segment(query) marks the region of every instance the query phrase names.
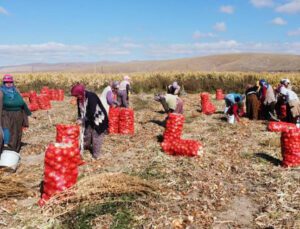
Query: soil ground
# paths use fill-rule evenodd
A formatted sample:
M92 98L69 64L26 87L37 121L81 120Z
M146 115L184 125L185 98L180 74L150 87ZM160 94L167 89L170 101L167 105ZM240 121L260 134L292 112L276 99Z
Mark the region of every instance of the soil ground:
M86 176L91 173L120 172L141 177L149 182L157 185L156 195L149 195L133 198L130 203L115 211L104 211L89 218L89 226L95 228L300 228L300 173L298 168L288 169L280 167L281 154L280 141L280 134L266 131L266 121L253 121L243 118L241 123L231 125L227 123L223 113L224 101L216 101L212 95L212 101L217 107L217 113L209 116L199 113L199 95L189 95L184 96L185 121L183 138L199 140L203 145L204 153L197 157L180 157L170 156L162 152L160 145L161 138L164 130L163 124L166 116L162 111L161 105L153 100L153 95L142 94L131 96L131 105L135 111L135 136L107 135L103 147L103 152L99 160L93 160L87 150L84 155L86 163L80 169L80 176ZM52 220L47 219L35 221L34 215L38 219L42 213L37 204L40 195L39 186L43 178L43 167L44 153L49 142L55 141L55 124L62 123L73 123L76 119L76 107L70 103L71 98L67 97L64 102L53 102L51 111L38 111L34 113L35 119L30 119L30 127L24 131L21 163L16 173L12 174L2 171L2 175L21 178L24 183L34 193L29 197L7 198L1 199L0 212L0 227L7 228L34 228L55 227ZM53 219L56 224L63 223L64 227L75 228L79 226L69 224L60 219Z

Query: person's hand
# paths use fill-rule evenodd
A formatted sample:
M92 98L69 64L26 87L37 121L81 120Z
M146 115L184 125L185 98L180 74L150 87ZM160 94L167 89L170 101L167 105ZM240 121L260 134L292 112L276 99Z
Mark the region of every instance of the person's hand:
M76 122L76 124L81 125L82 124L82 120L80 119L79 118Z

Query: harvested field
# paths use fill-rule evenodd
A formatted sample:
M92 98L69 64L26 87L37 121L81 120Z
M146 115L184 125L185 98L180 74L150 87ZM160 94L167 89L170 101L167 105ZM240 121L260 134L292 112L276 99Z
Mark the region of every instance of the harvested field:
M38 111L34 113L35 119L31 119L30 128L24 132L24 145L21 151L22 161L16 173L12 174L7 171L0 171L0 228L154 228L300 228L300 173L299 168L288 169L280 167L281 151L278 141L280 134L267 132L265 121L251 121L244 119L237 125L227 124L222 113L223 101L211 100L218 108L216 114L209 116L199 113L199 95L189 95L182 97L185 103L185 121L183 137L201 141L204 146L204 154L194 158L169 156L161 151L160 143L165 115L160 104L153 101L152 94L132 95L131 104L135 111L135 136L107 135L103 147L103 154L99 160L93 160L86 150L84 157L87 164L80 167L79 184L95 189L88 195L86 191L82 198L74 198L69 201L61 201L61 197L42 208L37 205L40 194L40 184L43 178L43 154L48 143L55 140L55 123L72 123L76 118L76 107L70 104L71 97L67 97L64 102L53 102L51 111ZM12 192L10 187L17 187L19 192ZM95 188L88 182L89 178L95 183ZM5 186L9 187L7 196L4 192ZM3 182L2 178L6 180L11 177L11 182ZM74 193L82 187L74 187Z

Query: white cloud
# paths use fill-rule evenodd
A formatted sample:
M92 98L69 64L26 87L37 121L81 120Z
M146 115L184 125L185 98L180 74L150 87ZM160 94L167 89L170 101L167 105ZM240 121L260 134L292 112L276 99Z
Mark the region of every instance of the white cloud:
M220 8L220 12L221 12L225 13L230 14L234 13L234 7L229 5L225 6L221 6Z
M284 19L280 17L277 17L275 18L270 22L275 25L281 25L279 26L283 25L286 25L287 23Z
M201 32L197 30L197 31L194 32L193 37L195 39L208 38L212 38L216 37L215 34L211 33L201 33Z
M277 12L284 13L300 13L300 0L291 0L287 3L277 7L276 10Z
M215 24L213 28L215 28L213 29L219 32L225 32L227 29L226 24L223 22L219 22Z
M96 61L102 59L109 60L131 55L132 52L141 46L133 43L125 43L115 44L107 42L106 44L96 45L69 45L60 43L52 42L47 43L39 44L6 45L0 45L0 65L9 65L38 62L47 62L51 63L58 62L64 62L87 61Z
M146 51L150 57L160 59L158 58L166 59L178 57L184 57L197 56L217 54L232 53L279 53L296 54L300 54L300 42L290 43L260 43L262 42L254 43L245 43L239 42L235 40L225 40L227 41L207 42L202 43L200 42L188 44L176 44L163 46L161 45L151 45Z
M8 11L4 8L0 6L0 14L8 15Z
M297 29L292 31L290 31L288 32L288 36L300 36L300 28Z
M273 0L250 0L251 4L256 7L258 8L267 7L272 7L274 3Z

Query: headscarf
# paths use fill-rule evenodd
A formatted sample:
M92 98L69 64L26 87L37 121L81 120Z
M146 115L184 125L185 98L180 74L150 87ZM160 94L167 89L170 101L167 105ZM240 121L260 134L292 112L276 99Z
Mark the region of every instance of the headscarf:
M178 88L179 85L178 84L175 80L172 84L173 89L174 88Z
M126 75L122 78L126 81L129 81L130 79L131 78L127 75Z
M79 83L75 85L74 85L71 90L71 95L77 97L80 103L83 103L84 102L85 94L85 86L83 84L79 84ZM81 98L79 98L76 96L81 96Z
M1 87L1 90L4 94L9 100L13 100L14 99L16 94L18 93L15 86L14 85L10 87L7 87L5 84L5 82L8 82L13 83L13 76L8 74L4 75L3 79L3 83Z
M119 87L119 82L118 81L115 81L111 82L111 87L114 89L118 89Z
M263 87L268 88L269 86L269 85L266 80L262 79L259 81L260 86Z

